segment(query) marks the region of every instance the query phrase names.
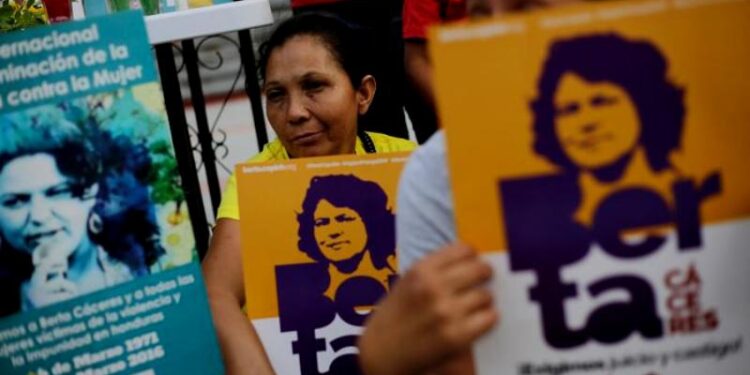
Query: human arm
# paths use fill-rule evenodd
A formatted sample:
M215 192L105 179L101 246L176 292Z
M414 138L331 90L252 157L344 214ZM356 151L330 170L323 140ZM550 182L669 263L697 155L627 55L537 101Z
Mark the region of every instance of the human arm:
M465 375L473 370L470 354L472 342L493 327L499 317L493 307L491 294L482 287L491 277L491 268L484 262L466 245L454 244L439 249L418 262L396 283L391 292L377 307L368 320L364 332L359 341L360 359L363 371L367 375L460 374Z
M413 152L403 170L398 187L396 225L399 272L404 273L416 262L433 251L457 240L453 215L452 194L447 167L445 136L444 131L438 131L423 145Z
M233 375L246 374L270 374L274 373L264 349L254 328L242 310L245 300L241 256L240 233L240 224L238 220L225 218L219 219L215 228L210 247L202 264L202 268L213 318L222 352L227 374Z
M396 218L398 259L401 273L405 275L396 284L392 292L373 313L360 343L366 375L393 373L416 374L429 368L430 374L443 375L467 375L473 373L473 363L470 346L474 339L489 328L485 326L474 326L475 332L464 332L470 336L459 338L429 336L452 324L463 325L477 313L485 318L498 317L491 305L477 304L477 311L455 310L451 320L426 322L420 322L432 327L433 332L418 330L405 324L417 324L404 319L426 318L440 316L434 309L462 299L466 294L488 296L487 292L479 286L486 277L487 266L474 254L466 254L455 263L433 260L434 257L449 257L444 252L463 251L452 246L444 246L457 240L453 215L452 197L447 169L444 133L440 130L425 144L413 153L404 169L399 186L398 203L398 213ZM454 273L456 279L467 278L474 283L463 289L451 289L457 282L447 275ZM415 304L411 301L413 292L427 295L427 303ZM446 357L428 357L419 345L426 345L426 349L434 353L444 352ZM421 290L413 284L430 286ZM481 277L471 280L472 272ZM393 352L398 341L398 352ZM394 366L386 369L380 366Z

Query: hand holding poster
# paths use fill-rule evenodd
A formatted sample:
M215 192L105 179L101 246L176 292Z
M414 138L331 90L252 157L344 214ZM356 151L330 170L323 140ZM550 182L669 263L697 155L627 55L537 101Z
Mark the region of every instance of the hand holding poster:
M750 354L745 346L750 334L750 314L748 232L750 209L750 183L746 171L749 112L745 97L750 87L745 71L750 61L750 4L746 1L637 1L581 6L439 29L433 33L438 99L446 134L459 237L480 249L496 270L497 280L491 286L504 322L475 348L479 374L745 374L750 364Z
M189 370L217 374L222 368L195 253L195 241L185 207L161 96L141 13L131 12L109 17L37 28L0 37L0 261L0 374L103 374L126 373L159 374L182 373ZM190 325L192 340L186 341L177 336L184 325ZM184 360L193 353L201 353L199 360Z
M349 156L303 159L286 162L237 165L237 173L241 220L244 273L248 316L252 319L276 372L280 374L358 374L356 340L372 307L389 289L396 276L394 221L396 184L407 155L397 153L384 155Z

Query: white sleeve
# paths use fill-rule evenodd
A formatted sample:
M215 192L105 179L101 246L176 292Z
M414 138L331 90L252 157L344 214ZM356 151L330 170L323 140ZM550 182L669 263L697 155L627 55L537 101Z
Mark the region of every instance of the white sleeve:
M433 136L430 140L412 154L403 171L399 185L397 203L396 229L399 272L405 272L412 264L431 252L447 244L454 242L456 237L452 197L447 167L444 136L442 130Z

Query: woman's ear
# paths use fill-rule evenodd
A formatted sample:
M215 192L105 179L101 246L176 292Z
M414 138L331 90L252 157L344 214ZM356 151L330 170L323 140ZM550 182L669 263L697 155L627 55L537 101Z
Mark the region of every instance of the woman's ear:
M371 75L365 75L362 79L359 87L357 90L357 98L358 114L363 115L367 112L373 100L376 90L376 82L375 78Z

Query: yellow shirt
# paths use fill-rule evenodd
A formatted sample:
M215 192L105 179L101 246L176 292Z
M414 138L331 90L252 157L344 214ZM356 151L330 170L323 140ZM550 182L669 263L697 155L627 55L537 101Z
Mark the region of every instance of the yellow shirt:
M239 220L239 211L235 173L233 173L228 180L223 194L221 203L218 210L217 219L227 218ZM383 153L405 151L410 151L416 148L416 144L410 141L378 133L368 132L368 134L372 140L377 153ZM289 156L279 140L276 139L265 146L262 151L251 158L246 162L259 162L289 160ZM356 141L355 152L358 155L367 154L358 136Z

